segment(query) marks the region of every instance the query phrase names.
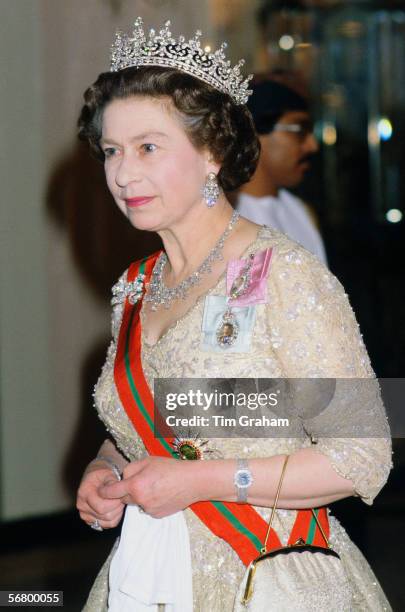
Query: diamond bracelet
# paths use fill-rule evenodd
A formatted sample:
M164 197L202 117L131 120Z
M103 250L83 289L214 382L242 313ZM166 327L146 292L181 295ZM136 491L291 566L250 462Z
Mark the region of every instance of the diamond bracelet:
M122 481L122 472L114 461L108 457L103 455L97 455L95 459L92 461L103 461L108 464L118 481Z

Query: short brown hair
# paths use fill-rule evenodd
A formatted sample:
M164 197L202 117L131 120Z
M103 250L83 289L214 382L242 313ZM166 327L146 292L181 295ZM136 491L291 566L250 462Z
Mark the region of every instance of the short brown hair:
M88 141L96 157L103 161L105 156L99 144L101 136L103 110L111 100L139 96L156 98L169 97L178 113L190 140L197 149L208 149L217 163L222 164L218 176L219 182L224 191L232 191L249 181L256 168L260 152L260 144L256 134L251 115L246 106L236 104L228 94L223 93L202 81L176 69L147 66L138 68L132 67L116 72L102 73L93 85L88 88L84 95L85 102L79 118L79 138Z

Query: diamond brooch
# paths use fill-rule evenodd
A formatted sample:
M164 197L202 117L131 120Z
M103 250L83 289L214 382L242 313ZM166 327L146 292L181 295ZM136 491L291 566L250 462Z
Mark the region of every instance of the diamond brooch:
M230 291L230 299L236 299L240 297L245 294L248 288L251 281L251 269L253 265L255 255L253 253L249 255L248 260L246 264L232 284Z
M132 282L128 282L121 278L112 288L112 292L113 296L111 302L112 307L125 303L126 297L131 305L135 305L143 295L144 285L145 274L139 274Z

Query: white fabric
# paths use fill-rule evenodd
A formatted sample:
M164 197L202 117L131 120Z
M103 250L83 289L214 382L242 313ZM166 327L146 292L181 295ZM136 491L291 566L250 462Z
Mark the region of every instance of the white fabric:
M127 505L119 545L111 563L109 577L110 589L108 603L108 612L158 612L158 604L165 604L164 612L192 612L193 608L191 561L188 529L182 511L159 520L140 512L137 506Z
M271 196L257 197L244 193L238 194L236 206L241 215L260 225L266 225L282 232L312 253L321 261L327 265L327 260L322 238L314 225L304 204L301 200L286 190L282 189L278 191L278 197Z

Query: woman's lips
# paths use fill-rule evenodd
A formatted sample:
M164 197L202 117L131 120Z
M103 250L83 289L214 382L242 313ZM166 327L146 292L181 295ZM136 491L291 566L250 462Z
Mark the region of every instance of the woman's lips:
M153 199L154 199L154 196L150 197L138 197L127 199L125 199L126 206L129 208L134 208L140 206L149 202Z

